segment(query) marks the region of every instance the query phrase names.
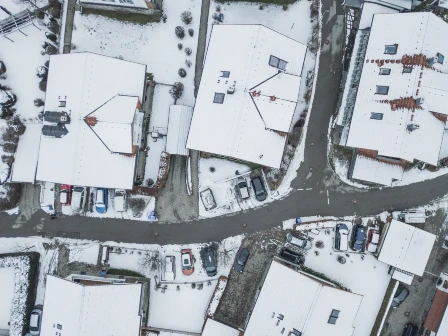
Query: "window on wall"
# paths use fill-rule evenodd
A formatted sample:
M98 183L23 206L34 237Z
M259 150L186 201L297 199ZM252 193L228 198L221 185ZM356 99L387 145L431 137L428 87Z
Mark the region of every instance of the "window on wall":
M442 54L438 53L437 54L437 62L441 64L443 64L444 60L444 56Z
M412 67L404 67L403 69L403 73L411 73L412 71Z
M391 71L391 69L389 68L380 68L380 70L379 74L382 75L390 75Z
M224 99L225 95L224 93L215 93L214 100L213 102L219 104L223 104Z
M388 94L389 86L378 86L377 84L376 89L376 94L386 95Z
M372 111L370 119L381 120L383 119L383 113L373 113Z
M392 45L387 45L386 44L384 53L387 54L396 54L397 52L398 45L396 44Z
M230 72L228 71L221 71L221 77L228 78L229 78L230 74Z
M328 323L331 324L336 324L336 322L339 316L340 311L338 310L333 309L329 318Z
M269 61L269 65L277 68L281 70L286 70L286 68L287 62L277 57L271 55Z

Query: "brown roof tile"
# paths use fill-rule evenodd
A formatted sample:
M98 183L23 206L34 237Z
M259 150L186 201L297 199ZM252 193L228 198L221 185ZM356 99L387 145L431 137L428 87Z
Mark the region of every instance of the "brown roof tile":
M437 332L439 327L445 311L448 304L448 293L443 291L437 290L435 295L424 325L425 328L433 332Z

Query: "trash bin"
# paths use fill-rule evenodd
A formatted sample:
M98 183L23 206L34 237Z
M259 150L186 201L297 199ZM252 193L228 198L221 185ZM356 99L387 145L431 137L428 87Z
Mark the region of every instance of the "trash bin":
M302 223L302 221L300 217L299 217L297 218L296 219L296 223L298 224Z

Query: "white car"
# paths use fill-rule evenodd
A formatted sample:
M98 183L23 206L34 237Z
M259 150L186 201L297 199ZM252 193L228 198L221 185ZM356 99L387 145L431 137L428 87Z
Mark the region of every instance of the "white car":
M303 249L308 250L312 248L312 241L304 237L299 236L299 237L294 236L290 233L288 233L286 237L286 241L291 244Z
M375 253L377 250L380 237L380 235L378 231L376 230L370 230L368 236L367 245L366 243L367 251L371 253Z

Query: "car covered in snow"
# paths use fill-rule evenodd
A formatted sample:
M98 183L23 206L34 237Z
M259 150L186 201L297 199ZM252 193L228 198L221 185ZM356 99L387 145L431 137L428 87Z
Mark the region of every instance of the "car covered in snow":
M336 225L335 242L335 249L341 251L346 251L348 247L348 239L349 231L348 226L342 223L340 223Z
M29 327L29 334L33 336L39 336L40 334L41 326L42 314L42 310L40 309L33 309L31 313Z
M96 191L96 201L95 208L98 213L102 214L107 212L108 204L108 189L104 188L98 188Z
M286 237L286 241L290 244L291 244L303 249L308 250L312 248L312 244L311 240L305 237L301 236L295 236L290 233L288 233Z
M181 252L181 257L182 273L185 275L191 275L194 271L193 259L193 255L191 249L182 249Z
M380 237L379 231L375 230L370 230L368 234L367 244L366 245L367 251L371 253L375 253L377 250Z
M166 256L165 259L165 265L164 280L167 281L174 281L175 279L175 257L173 256Z
M361 251L363 247L365 236L365 228L361 225L356 225L353 230L353 237L354 237L352 245L352 249L356 251Z
M238 272L243 272L245 266L249 257L249 250L246 248L242 248L238 253L234 264L233 269Z
M249 194L248 186L245 178L241 177L238 177L237 182L237 188L240 195L243 200L248 199L250 195Z
M118 212L123 212L127 210L127 195L126 190L122 189L115 189L114 201L115 209Z
M81 186L75 186L73 187L71 205L73 210L79 210L83 208L85 203L86 197L86 188Z
M61 187L59 197L60 203L63 205L69 205L71 204L72 190L71 186L66 184L62 184Z

